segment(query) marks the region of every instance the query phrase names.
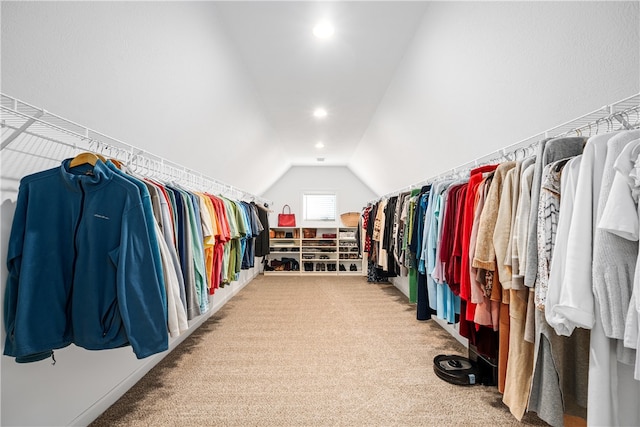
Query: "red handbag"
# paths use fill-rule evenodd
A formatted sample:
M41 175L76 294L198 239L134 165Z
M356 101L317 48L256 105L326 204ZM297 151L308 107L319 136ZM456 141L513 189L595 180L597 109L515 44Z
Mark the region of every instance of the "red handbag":
M283 208L282 213L278 214L278 226L281 227L295 227L296 225L296 221L295 216L296 215L291 213L291 209L289 205L284 205ZM290 213L285 213L285 208L288 208L289 212Z

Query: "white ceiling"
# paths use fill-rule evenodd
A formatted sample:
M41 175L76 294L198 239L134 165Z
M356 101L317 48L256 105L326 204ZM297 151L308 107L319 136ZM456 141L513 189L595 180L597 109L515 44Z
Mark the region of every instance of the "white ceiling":
M421 21L427 2L219 2L218 7L230 42L247 69L266 115L274 129L281 145L290 158L281 160L293 165L323 164L347 166L368 125ZM314 25L321 20L329 20L335 28L333 38L326 40L317 39L312 32ZM313 117L313 109L320 105L328 111L328 116L321 121ZM326 146L319 150L313 146L320 140ZM322 164L317 161L318 156L326 159Z

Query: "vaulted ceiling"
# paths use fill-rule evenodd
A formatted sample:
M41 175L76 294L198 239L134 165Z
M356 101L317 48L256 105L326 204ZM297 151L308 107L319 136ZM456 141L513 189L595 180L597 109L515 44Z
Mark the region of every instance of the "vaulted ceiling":
M638 2L603 2L281 1L143 1L109 2L57 1L46 2L0 1L2 23L0 27L2 92L229 184L261 195L293 165L345 165L376 193L383 194L423 180L639 91ZM335 27L329 39L316 39L312 28L325 19ZM327 116L319 120L312 115L316 107L326 108Z
M392 78L396 69L420 22L427 2L220 2L218 8L232 45L247 69L268 119L275 130L290 165L320 164L344 165L348 164ZM313 35L314 26L320 22L330 22L334 29L333 35L325 40ZM327 117L320 119L313 117L313 110L320 107L327 111ZM324 148L314 147L319 142L323 142Z

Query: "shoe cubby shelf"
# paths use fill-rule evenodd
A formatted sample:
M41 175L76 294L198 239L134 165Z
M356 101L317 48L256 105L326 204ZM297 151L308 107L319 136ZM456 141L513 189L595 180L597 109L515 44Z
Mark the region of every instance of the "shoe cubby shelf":
M356 236L357 227L318 228L296 227L275 227L270 229L270 253L266 258L267 262L264 273L273 275L363 275L363 263L358 251Z

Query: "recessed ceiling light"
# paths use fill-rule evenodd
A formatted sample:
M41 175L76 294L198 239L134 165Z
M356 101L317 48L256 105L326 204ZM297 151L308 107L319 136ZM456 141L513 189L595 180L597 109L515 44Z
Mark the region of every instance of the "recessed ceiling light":
M317 38L324 39L330 38L334 33L334 28L330 22L326 21L320 21L313 29L313 33Z
M317 108L313 113L314 117L319 118L325 118L327 115L327 111L323 108Z
M324 143L320 141L316 143L315 146L317 149L321 149L325 147Z

